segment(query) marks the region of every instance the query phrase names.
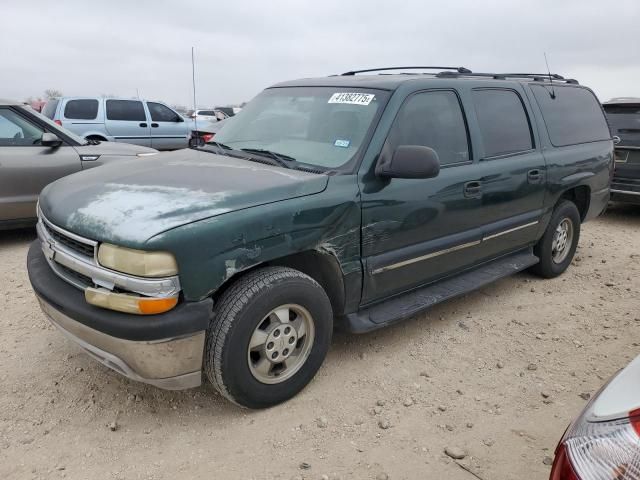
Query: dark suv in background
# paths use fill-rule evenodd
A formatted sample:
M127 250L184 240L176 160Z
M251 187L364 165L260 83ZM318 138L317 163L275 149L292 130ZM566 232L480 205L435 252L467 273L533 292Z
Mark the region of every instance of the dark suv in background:
M615 170L611 188L611 200L615 201L640 205L640 98L615 98L603 105L613 135L618 137L615 149Z
M571 262L579 240L581 223L600 214L608 203L614 145L599 101L590 89L556 75L473 73L461 67L429 74L359 75L368 71L281 83L264 91L203 147L164 154L153 160L102 167L50 185L40 197L38 236L28 255L29 277L43 309L56 325L101 362L129 377L165 388L186 388L200 385L202 368L220 393L240 405L257 408L278 404L296 394L314 377L328 350L334 326L356 333L374 330L410 317L431 306L527 268L548 279L562 274Z

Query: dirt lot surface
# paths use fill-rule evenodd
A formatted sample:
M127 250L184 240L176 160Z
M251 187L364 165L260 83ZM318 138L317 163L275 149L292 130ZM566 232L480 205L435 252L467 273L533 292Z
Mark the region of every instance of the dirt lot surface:
M328 359L314 381L297 397L285 404L265 411L243 411L224 400L207 384L193 391L167 392L132 382L99 365L57 333L40 312L25 273L26 248L35 235L31 230L0 233L0 478L147 479L324 479L547 479L555 445L569 421L582 409L586 399L610 376L640 352L640 208L615 207L606 216L584 225L578 257L565 275L549 282L523 273L432 309L428 314L388 329L361 336L336 335ZM456 461L443 453L445 448L464 450L466 458Z

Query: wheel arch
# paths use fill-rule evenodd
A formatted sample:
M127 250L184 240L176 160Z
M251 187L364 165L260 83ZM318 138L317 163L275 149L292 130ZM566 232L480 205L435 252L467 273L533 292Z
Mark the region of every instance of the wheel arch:
M314 279L325 291L330 300L334 315L339 315L344 311L346 300L344 276L338 259L330 253L313 250L308 250L265 261L257 264L236 273L227 279L213 294L214 302L234 283L240 278L250 272L264 267L273 266L288 267L299 271Z
M591 195L591 187L584 185L579 185L564 191L556 203L556 205L563 200L568 200L573 202L578 209L580 215L581 221L584 221L589 210Z
M106 135L99 133L90 133L92 132L85 134L84 137L86 139L96 139L102 141L108 141L108 139Z

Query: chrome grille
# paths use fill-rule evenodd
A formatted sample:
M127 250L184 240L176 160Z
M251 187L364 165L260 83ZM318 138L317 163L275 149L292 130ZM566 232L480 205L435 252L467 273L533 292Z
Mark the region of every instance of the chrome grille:
M73 270L61 264L56 262L55 267L73 284L82 288L91 287L96 286L91 278Z
M137 293L144 296L159 297L169 297L177 295L181 289L178 275L168 277L156 278L144 278L132 276L102 267L97 260L97 254L98 242L65 230L53 224L43 216L38 208L39 221L36 228L40 239L43 252L54 273L69 283L83 290L89 286L97 286L114 291Z
M57 242L63 245L74 252L89 258L93 258L95 253L95 247L93 245L79 241L65 234L58 229L53 228L46 220L43 224L49 235Z

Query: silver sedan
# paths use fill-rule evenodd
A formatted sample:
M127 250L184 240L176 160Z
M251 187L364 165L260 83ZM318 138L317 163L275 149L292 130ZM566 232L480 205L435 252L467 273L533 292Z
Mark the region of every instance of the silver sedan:
M109 162L157 154L156 150L140 146L119 143L88 141L60 127L36 111L21 103L7 100L0 100L0 229L16 228L36 224L36 203L41 190L48 184L61 177Z

